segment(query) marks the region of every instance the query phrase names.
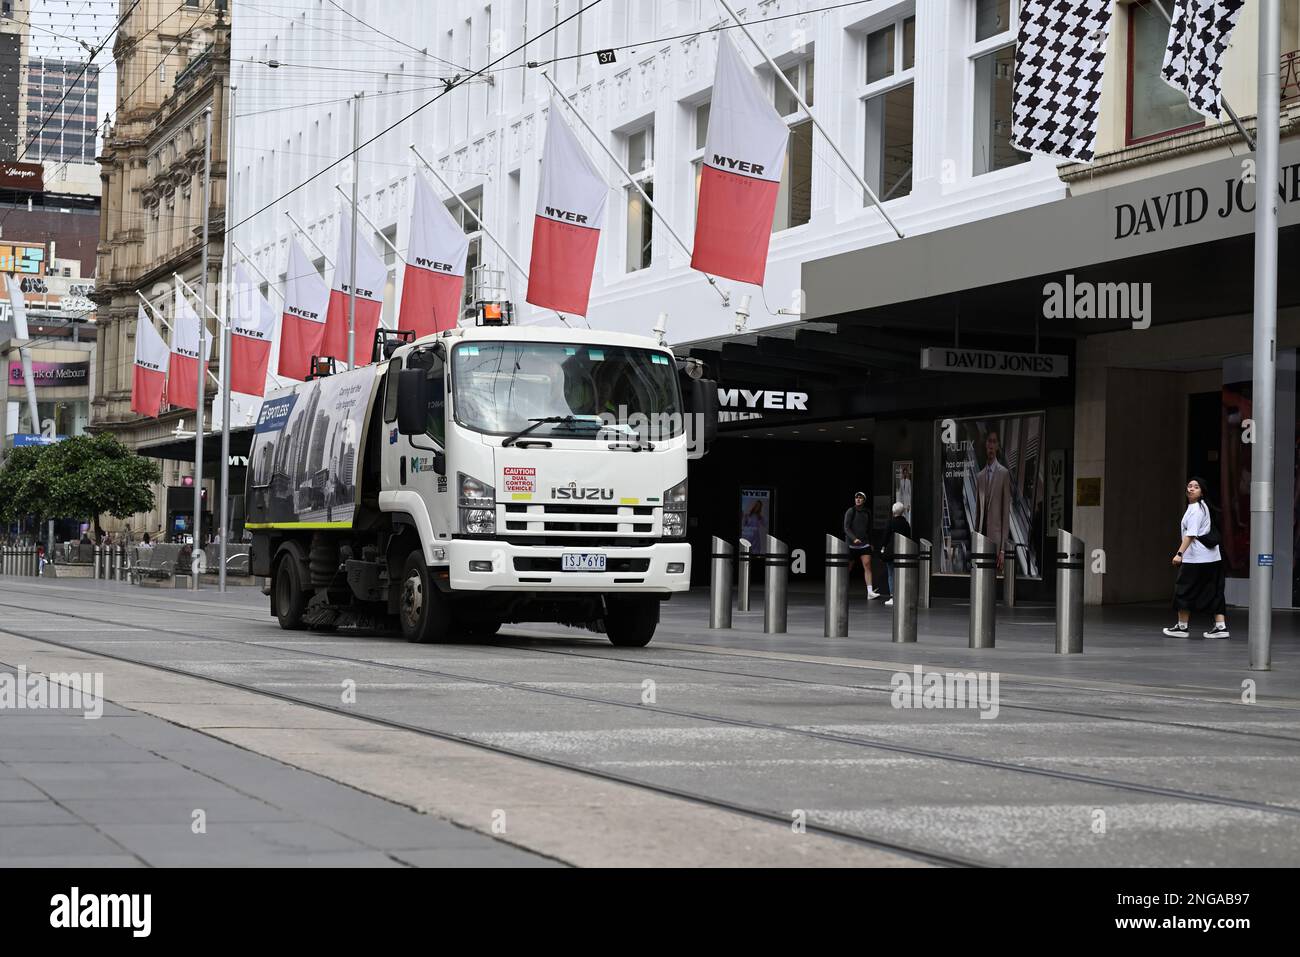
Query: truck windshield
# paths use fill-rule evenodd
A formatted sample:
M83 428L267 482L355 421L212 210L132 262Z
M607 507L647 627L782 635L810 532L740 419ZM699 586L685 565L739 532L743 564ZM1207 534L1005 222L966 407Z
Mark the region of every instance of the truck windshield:
M661 440L682 434L683 426L677 379L672 358L664 352L620 346L532 342L483 342L462 343L453 350L452 379L456 421L465 427L490 434L510 435L534 425L530 435L617 441L619 437ZM536 423L545 417L563 421Z

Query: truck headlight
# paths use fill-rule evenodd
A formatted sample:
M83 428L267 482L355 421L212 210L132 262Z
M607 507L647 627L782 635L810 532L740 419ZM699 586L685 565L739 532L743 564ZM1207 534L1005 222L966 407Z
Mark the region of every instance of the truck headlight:
M458 503L462 508L471 507L495 506L495 491L493 487L462 472L458 472Z
M457 475L457 487L460 523L460 531L465 534L490 535L496 533L495 488L460 471Z
M665 492L663 496L663 534L667 537L684 537L686 533L687 489L687 480L683 479L680 483Z

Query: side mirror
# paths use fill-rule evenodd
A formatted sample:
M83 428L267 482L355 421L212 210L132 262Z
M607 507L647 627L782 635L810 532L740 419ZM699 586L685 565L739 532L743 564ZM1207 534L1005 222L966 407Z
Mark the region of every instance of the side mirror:
M446 475L446 456L444 452L435 452L433 455L433 468L436 474L441 475Z
M397 382L397 420L399 433L405 435L423 435L427 429L430 386L425 369L417 369L400 370Z
M692 436L694 447L689 450L688 458L695 459L702 457L716 438L718 427L719 411L717 381L709 379L695 379L682 376L684 411L692 423L699 423L700 427L698 431L692 426L687 433Z

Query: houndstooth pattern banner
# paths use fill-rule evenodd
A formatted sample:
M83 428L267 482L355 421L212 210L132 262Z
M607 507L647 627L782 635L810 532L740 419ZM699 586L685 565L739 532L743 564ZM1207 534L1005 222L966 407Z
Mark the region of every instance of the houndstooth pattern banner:
M1166 82L1187 95L1193 109L1213 120L1219 119L1221 108L1221 84L1222 58L1246 0L1176 0L1161 74Z
M1090 161L1094 154L1105 52L1112 16L1113 0L1023 0L1020 10L1013 93L1013 145L1024 151L1043 153L1075 161Z

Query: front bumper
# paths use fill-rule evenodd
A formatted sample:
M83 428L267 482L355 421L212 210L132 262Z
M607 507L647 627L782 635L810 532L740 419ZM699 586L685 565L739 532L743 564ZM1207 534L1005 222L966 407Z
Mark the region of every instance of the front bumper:
M472 591L626 593L666 594L689 590L692 550L688 543L657 543L646 547L522 545L492 540L454 540L445 544L449 574L448 583L452 591ZM602 572L566 572L558 570L561 556L570 552L598 553L606 556L609 570ZM471 571L470 562L490 562L491 570ZM681 564L682 571L669 574L669 563ZM618 568L624 561L638 564L632 568Z

